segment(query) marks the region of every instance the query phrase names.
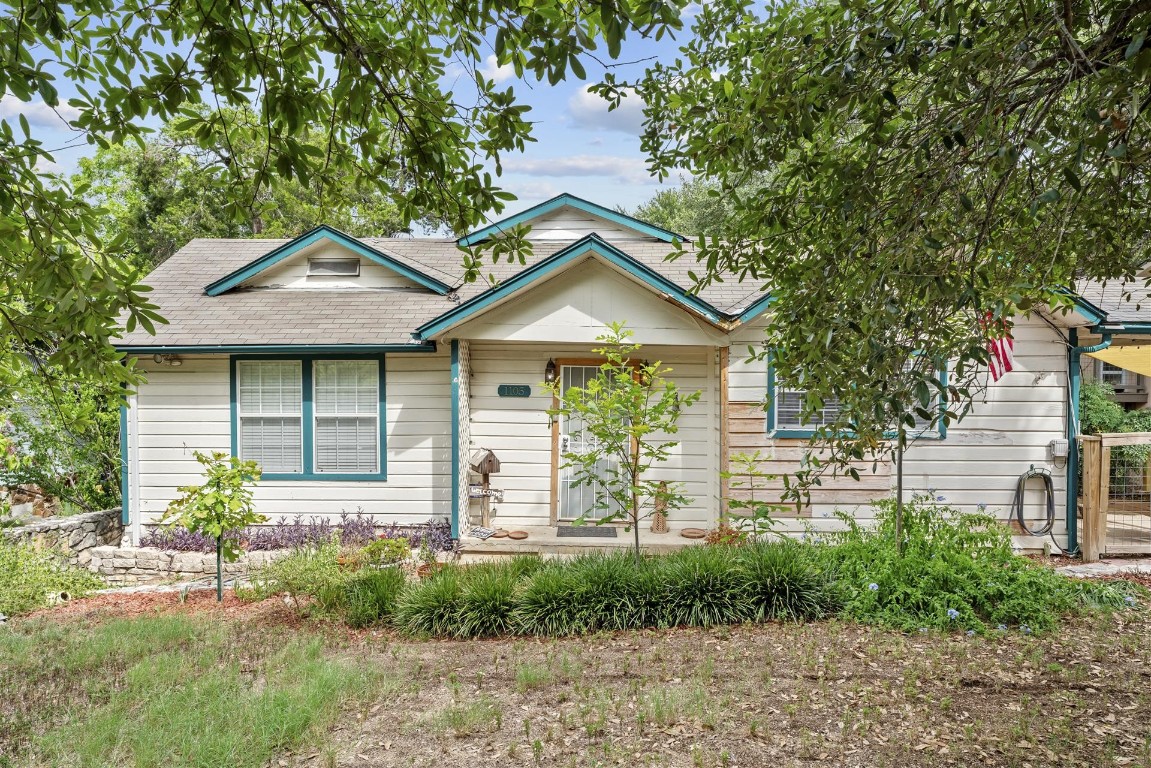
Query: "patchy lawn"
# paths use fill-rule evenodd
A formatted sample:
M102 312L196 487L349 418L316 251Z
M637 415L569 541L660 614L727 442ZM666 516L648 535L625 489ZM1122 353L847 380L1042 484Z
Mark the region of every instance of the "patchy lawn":
M0 765L160 766L482 766L523 765L802 766L1151 766L1151 614L1123 612L1069 625L1056 635L971 638L961 635L904 635L838 622L600 635L581 639L411 642L385 632L359 632L297 621L276 601L246 606L230 599L221 610L204 594L180 603L177 596L96 597L0 629Z

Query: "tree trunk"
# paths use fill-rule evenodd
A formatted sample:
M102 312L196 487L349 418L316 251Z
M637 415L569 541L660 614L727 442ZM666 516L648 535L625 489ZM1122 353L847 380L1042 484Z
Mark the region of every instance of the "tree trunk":
M217 592L217 603L222 602L222 535L217 537L216 558Z

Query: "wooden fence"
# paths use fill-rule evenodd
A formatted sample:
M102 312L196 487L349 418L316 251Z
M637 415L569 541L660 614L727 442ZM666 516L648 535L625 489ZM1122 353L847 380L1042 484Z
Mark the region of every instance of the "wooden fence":
M1151 470L1148 459L1151 454L1151 432L1113 433L1079 437L1082 474L1080 505L1083 522L1081 545L1084 561L1093 561L1105 554L1151 553Z

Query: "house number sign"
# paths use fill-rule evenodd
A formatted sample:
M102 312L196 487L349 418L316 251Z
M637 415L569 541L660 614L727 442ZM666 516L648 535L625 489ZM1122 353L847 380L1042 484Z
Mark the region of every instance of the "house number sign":
M531 396L531 387L528 385L504 384L500 384L497 391L499 397L507 397L526 398Z

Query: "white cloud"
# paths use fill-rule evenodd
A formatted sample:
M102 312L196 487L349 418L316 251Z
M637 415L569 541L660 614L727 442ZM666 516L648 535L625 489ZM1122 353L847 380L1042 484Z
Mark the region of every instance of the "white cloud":
M585 128L618 131L637 136L642 132L644 101L629 88L626 96L615 110L609 111L608 101L584 88L571 97L568 103L568 111L574 125Z
M35 171L40 174L48 174L57 175L62 174L64 170L63 166L56 162L41 158L36 161Z
M41 101L26 102L22 101L11 94L5 94L0 100L0 118L7 119L16 118L22 113L32 126L47 128L62 128L68 122L77 118L80 114L79 110L71 106L64 104L54 108Z
M685 6L680 13L681 18L693 18L703 11L702 4L697 2L692 2Z
M493 81L497 84L502 83L514 77L515 73L514 66L510 63L500 66L497 62L497 57L493 54L486 57L479 70L486 78Z
M504 164L505 171L532 176L547 177L595 177L603 179L616 179L632 184L657 184L658 180L649 174L642 159L637 157L602 155L570 155L572 156L533 159L521 158L509 158Z
M547 181L527 181L525 182L513 182L505 185L508 191L513 192L520 201L529 200L533 201L550 199L560 194L560 190L553 184Z

